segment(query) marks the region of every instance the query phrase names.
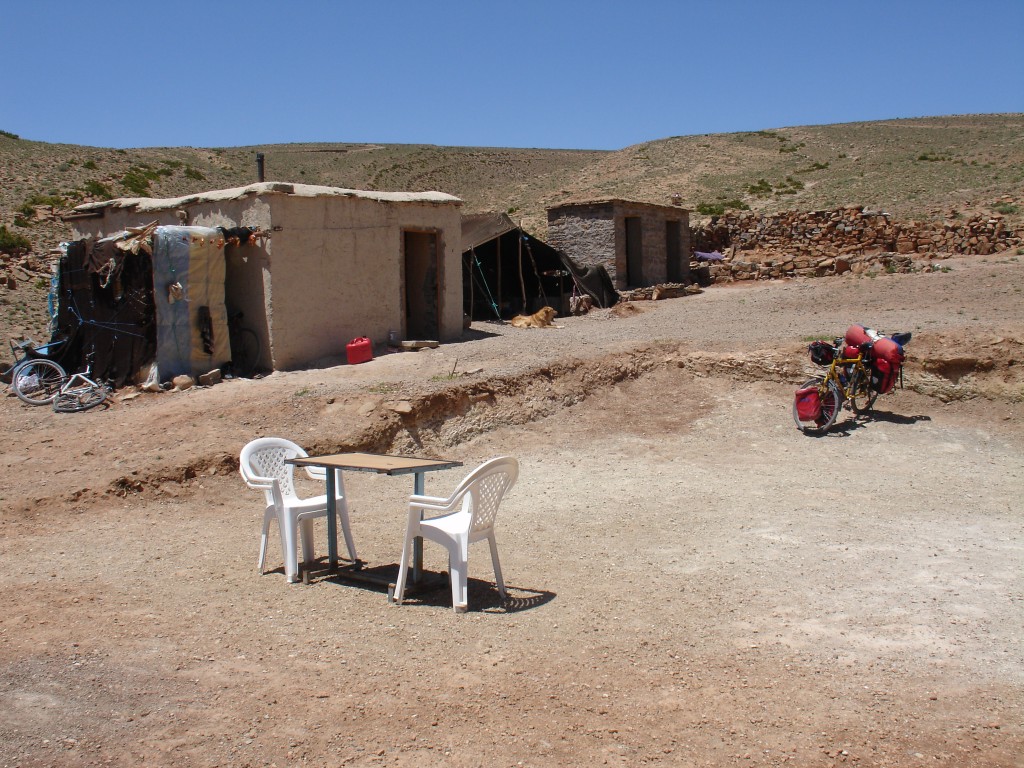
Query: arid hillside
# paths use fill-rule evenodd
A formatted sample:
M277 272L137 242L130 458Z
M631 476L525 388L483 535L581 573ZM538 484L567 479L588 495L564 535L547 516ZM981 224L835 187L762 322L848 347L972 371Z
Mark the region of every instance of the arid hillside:
M785 128L752 132L664 138L614 151L585 151L367 144L295 144L224 148L171 148L111 149L40 143L0 132L0 223L27 237L36 248L46 248L58 230L33 224L34 208L44 204L63 209L87 200L115 196L169 196L244 184L256 180L256 153L264 154L267 179L375 190L444 191L464 198L467 212L503 210L522 220L532 232L543 235L546 207L572 198L615 197L665 204L676 194L694 212L717 206L747 206L754 210L812 210L852 204L880 208L902 217L928 217L951 205L996 205L1005 194L1020 198L1024 187L1024 114L943 117Z
M5 332L41 334L51 250L71 232L60 216L82 202L115 197L166 197L247 184L257 179L256 154L264 154L266 179L385 191L441 190L463 198L466 212L505 211L541 238L546 234L546 207L571 200L615 197L664 204L676 199L692 210L692 223L723 211L808 211L845 206L866 206L903 219L941 219L952 210L959 215L999 213L1016 229L1024 222L1024 114L941 117L774 129L755 132L665 138L615 151L587 151L369 144L295 144L223 148L190 147L115 149L41 143L0 131L0 229L0 276L7 286L0 294Z

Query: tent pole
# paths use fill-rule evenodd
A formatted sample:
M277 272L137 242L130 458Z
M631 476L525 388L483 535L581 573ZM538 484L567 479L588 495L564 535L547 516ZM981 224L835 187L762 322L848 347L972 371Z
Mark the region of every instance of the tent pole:
M475 304L475 295L473 275L472 273L473 267L473 262L475 258L475 250L471 248L470 253L470 262L468 271L469 275L470 302L470 309L469 313L471 322L474 318Z
M501 238L497 237L497 285L498 307L499 318L501 312L503 309L503 292L502 269L501 246Z
M527 308L527 301L523 271L522 250L523 234L520 222L520 226L517 231L518 253L518 270L522 301L522 312L526 314Z

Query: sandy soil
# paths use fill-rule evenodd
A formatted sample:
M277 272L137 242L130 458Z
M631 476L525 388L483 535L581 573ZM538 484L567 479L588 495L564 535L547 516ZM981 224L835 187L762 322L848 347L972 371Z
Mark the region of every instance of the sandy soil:
M1024 272L1017 258L953 261L948 273L717 286L697 296L599 311L541 332L477 323L465 341L424 352L383 355L365 365L324 368L157 396L123 392L110 409L63 416L4 397L0 541L0 766L156 765L243 766L712 765L1015 766L1023 748L1022 567ZM499 543L510 598L497 596L485 549L471 551L470 613L455 615L446 586L394 607L381 589L357 586L315 571L310 585L285 583L275 536L266 576L255 572L263 498L243 486L235 467L245 441L271 433L290 437L313 451L364 449L456 458L469 466L501 452L519 456L523 471L499 518ZM803 352L808 336L839 333L852 321L914 332L905 389L880 398L874 417L856 421L848 412L825 437L801 435L790 420L791 392L810 369ZM383 575L396 571L411 479L354 474L346 477L359 555ZM462 475L457 470L428 476L427 492L446 493ZM427 568L444 571L441 553L427 544Z

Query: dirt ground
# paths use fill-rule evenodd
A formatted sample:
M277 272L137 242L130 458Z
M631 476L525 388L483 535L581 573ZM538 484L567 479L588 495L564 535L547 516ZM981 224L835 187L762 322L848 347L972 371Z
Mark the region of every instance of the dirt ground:
M949 261L949 272L715 286L698 296L603 309L544 331L475 323L465 341L422 352L379 355L375 360L157 395L123 391L107 410L61 415L2 397L3 482L0 486L0 766L421 766L701 765L1019 766L1024 745L1024 560L1022 526L1024 479L1024 269L1016 256ZM470 466L498 453L518 456L522 475L499 514L498 535L509 600L498 597L484 547L470 550L470 612L454 614L446 586L391 606L383 589L351 584L316 569L309 585L285 583L278 537L272 537L266 576L255 571L263 499L237 476L237 452L250 438L283 435L316 452L357 449L454 458ZM812 370L804 351L809 337L841 333L852 321L914 334L904 389L880 398L873 418L857 420L845 410L835 429L818 438L797 432L789 415L794 386ZM396 572L411 478L346 475L358 554L379 574ZM428 474L427 493L445 494L466 470ZM445 570L439 549L426 544L427 568ZM316 554L327 552L320 527Z

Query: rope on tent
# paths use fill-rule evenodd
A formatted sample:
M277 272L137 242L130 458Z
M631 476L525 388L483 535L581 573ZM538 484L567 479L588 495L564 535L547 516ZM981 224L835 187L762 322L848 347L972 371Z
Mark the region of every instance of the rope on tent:
M494 312L497 319L501 320L500 312L496 302L485 279L482 267L474 249L470 248L470 252L474 262L477 267L479 274L479 282L486 294L491 308Z
M525 244L537 282L538 290L538 295L541 299L544 305L548 305L548 300L543 288L543 285L529 241L529 236L524 234L521 239Z

